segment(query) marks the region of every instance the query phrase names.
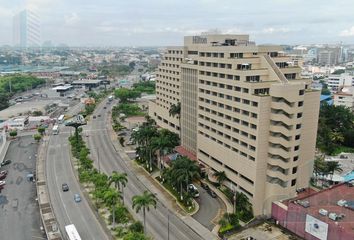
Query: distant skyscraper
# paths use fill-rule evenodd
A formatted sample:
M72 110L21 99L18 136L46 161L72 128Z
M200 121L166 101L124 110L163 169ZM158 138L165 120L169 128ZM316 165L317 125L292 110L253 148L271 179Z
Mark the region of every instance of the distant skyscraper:
M23 10L13 17L13 42L14 46L21 47L35 47L40 46L40 26L39 17L33 12L29 10Z

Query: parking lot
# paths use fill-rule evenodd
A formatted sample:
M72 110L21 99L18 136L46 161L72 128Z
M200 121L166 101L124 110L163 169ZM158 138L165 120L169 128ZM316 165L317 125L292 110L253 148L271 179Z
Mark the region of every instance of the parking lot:
M7 177L1 181L5 181L5 185L0 194L0 239L28 240L29 239L45 239L43 233L40 229L41 224L37 200L35 183L28 180L27 178L29 173L34 173L35 167L36 155L38 146L34 141L32 136L27 136L16 139L11 143L4 159L10 159L11 163L1 167L1 171L6 169L8 172Z

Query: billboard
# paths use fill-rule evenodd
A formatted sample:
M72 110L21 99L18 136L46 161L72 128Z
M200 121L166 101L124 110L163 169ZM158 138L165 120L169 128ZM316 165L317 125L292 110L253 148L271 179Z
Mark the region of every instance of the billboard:
M324 222L319 220L308 214L306 216L305 231L315 237L321 240L327 240L328 228L328 224Z

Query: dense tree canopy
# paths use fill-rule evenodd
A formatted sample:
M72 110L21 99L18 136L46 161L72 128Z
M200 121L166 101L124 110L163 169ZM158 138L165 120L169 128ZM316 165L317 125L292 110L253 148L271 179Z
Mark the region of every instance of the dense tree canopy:
M342 106L325 105L321 107L319 120L317 141L317 145L321 150L327 154L333 154L338 147L342 146L354 148L354 115L349 109Z
M135 99L141 96L141 93L138 91L125 88L120 88L116 90L115 91L115 95L117 99L118 97L121 103L125 103L129 100Z
M8 101L13 94L20 92L26 91L26 90L34 88L45 83L45 79L40 79L36 77L28 75L16 74L15 75L11 75L2 77L0 77L0 110L7 108L9 105Z

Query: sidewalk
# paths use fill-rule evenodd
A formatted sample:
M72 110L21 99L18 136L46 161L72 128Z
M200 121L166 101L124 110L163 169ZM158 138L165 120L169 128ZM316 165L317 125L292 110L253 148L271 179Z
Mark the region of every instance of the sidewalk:
M184 223L192 229L199 235L205 239L219 239L218 236L211 232L192 217L186 214L177 204L175 199L168 193L145 171L131 160L123 148L118 141L116 133L112 130L110 115L109 120L107 124L108 131L110 135L113 145L116 151L127 164L127 166L131 171L135 173L137 178L144 184L146 188L156 195L157 199L165 206L170 210L174 212Z

